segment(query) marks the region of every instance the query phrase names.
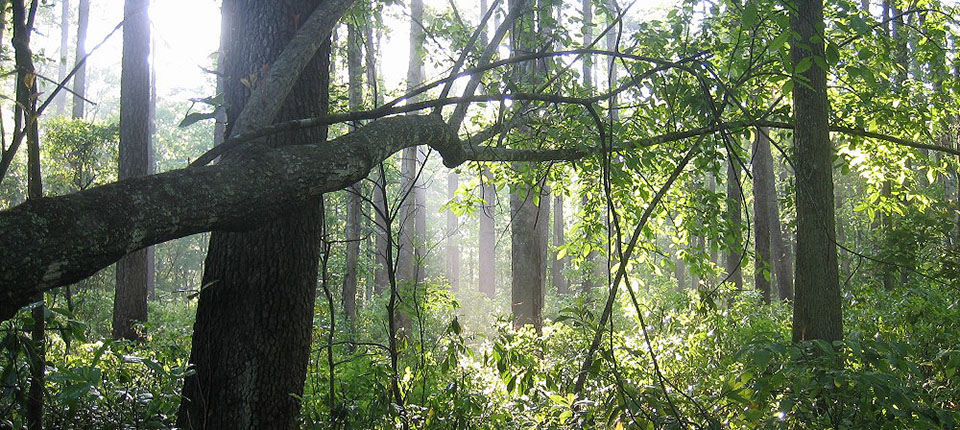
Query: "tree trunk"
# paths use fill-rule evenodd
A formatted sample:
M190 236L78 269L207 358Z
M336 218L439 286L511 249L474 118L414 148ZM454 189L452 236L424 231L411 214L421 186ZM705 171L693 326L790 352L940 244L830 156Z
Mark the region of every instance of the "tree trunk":
M493 178L488 168L484 167L481 177L481 191L484 202L479 213L478 258L479 290L492 300L495 296L496 286L496 243L495 220L496 202L497 198L496 187L492 182Z
M15 129L14 136L15 140L25 134L27 146L27 196L28 202L41 198L43 194L40 159L39 135L36 108L38 94L37 87L37 77L30 45L34 22L39 2L33 1L28 9L22 0L14 0L12 5L13 25L13 44L15 52L15 62L17 73L16 86ZM39 303L31 312L33 323L31 330L31 338L33 342L33 353L29 363L30 373L30 384L27 395L26 416L27 428L31 430L43 430L46 357L46 330L44 294L41 292L32 298Z
M446 216L446 247L447 277L452 291L456 291L459 289L460 281L461 252L459 244L461 240L458 233L459 228L457 215L452 210L448 209ZM447 178L448 198L451 202L456 196L456 191L459 187L459 178L457 173L452 169L448 174Z
M278 429L295 428L309 355L318 268L321 212L318 198L305 198L284 211L286 215L268 219L256 230L242 233L215 231L211 236L199 301L190 361L196 372L185 380L178 424L182 428ZM318 4L318 0L289 0L280 2L259 0L236 0L223 3L223 15L232 26L224 67L227 76L260 76L293 36L298 24L291 17L308 17ZM313 56L287 97L275 121L321 115L327 112L329 45L328 41ZM228 125L232 128L251 92L237 80L224 80ZM299 145L325 140L326 127L278 134L264 140L266 146ZM224 157L223 164L243 163L243 150Z
M793 268L794 254L794 235L793 230L789 229L787 225L781 225L780 220L780 210L779 203L773 207L776 212L776 216L774 220L777 223L771 228L776 228L773 238L772 251L776 257L775 266L779 296L780 300L786 301L794 299L794 272ZM789 183L791 179L789 172L784 165L780 173L780 179L782 183Z
M546 177L540 183L538 209L536 224L537 233L539 237L540 247L540 253L539 257L540 263L539 269L541 276L541 283L540 287L541 297L541 303L545 302L546 287L548 282L548 252L550 235L550 189L546 182Z
M795 85L793 91L794 105L797 193L797 234L796 291L793 320L793 341L821 339L829 342L842 339L842 314L836 248L834 240L835 230L832 166L832 147L829 134L826 70L814 65L802 74L806 81L804 85ZM791 16L791 28L804 43L791 44L792 61L795 67L803 58L824 57L824 24L822 0L799 0Z
M562 194L558 194L554 199L553 214L553 247L554 251L553 256L551 277L555 286L559 294L570 294L569 284L564 274L567 257L557 258L559 248L563 246L565 242L565 230L563 200Z
M86 39L89 20L90 0L79 0L77 31L77 37L75 55L75 61L79 64L86 54ZM85 103L84 99L86 83L86 62L79 65L77 72L74 76L74 82L73 91L74 93L72 119L79 119L84 117Z
M149 120L150 102L150 70L149 65L150 43L149 0L126 0L124 5L123 60L121 76L121 116L120 120L121 136L119 150L119 180L152 174L149 167L151 149ZM149 285L153 280L153 272L149 266L147 253L153 249L149 247L134 252L120 259L117 264L115 298L113 312L113 339L139 340L143 335L136 331L135 324L147 321L147 301Z
M359 182L347 188L346 197L346 264L342 292L342 301L345 314L351 323L355 322L356 316L356 304L358 277L358 262L360 246L361 200L362 186ZM347 22L347 56L349 107L351 111L358 111L362 109L363 99L362 41L359 28L353 22Z
M773 174L773 163L767 128L757 128L753 149L753 161L752 165L754 198L754 236L756 258L755 263L755 288L761 292L764 303L769 304L771 299L771 285L773 260L771 255L772 233L773 229L775 208L777 204L775 181Z
M742 202L741 198L742 188L740 182L740 167L737 160L737 155L731 152L727 158L726 205L726 215L731 234L729 236L727 243L727 253L725 257L725 267L728 278L728 282L732 283L737 291L741 290L743 283L742 270L741 266L745 259L743 249L741 224L742 220Z
M386 212L388 209L384 196L384 190L386 186L386 181L384 176L376 168L375 177L375 182L372 199L373 203L375 223L377 229L375 250L376 256L376 260L374 288L376 294L381 294L389 288L389 283L388 270L393 270L387 266L387 254L393 251L388 246L388 241L386 236L388 219L386 217Z
M70 0L61 0L60 31L60 42L59 59L58 76L57 83L62 82L66 77L69 54L70 6ZM57 94L54 104L54 112L56 116L60 116L64 113L66 102L66 91L62 90Z
M539 332L542 328L542 317L543 299L541 286L543 281L542 277L540 256L542 247L537 225L539 209L534 202L534 195L537 191L537 186L520 184L511 190L510 196L511 218L511 234L512 310L514 325L517 328L530 324ZM515 169L522 170L521 166L515 164Z

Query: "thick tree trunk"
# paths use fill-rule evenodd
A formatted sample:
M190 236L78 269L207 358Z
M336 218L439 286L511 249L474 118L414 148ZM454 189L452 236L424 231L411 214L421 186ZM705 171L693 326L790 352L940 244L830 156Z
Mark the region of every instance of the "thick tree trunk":
M497 198L496 187L492 182L493 178L488 168L484 167L481 177L481 191L484 202L479 213L478 258L479 290L492 300L495 296L496 288L496 249L495 215Z
M86 39L89 20L90 0L79 0L78 14L77 35L75 55L75 62L79 64L86 54ZM73 93L74 91L72 118L77 119L84 118L84 101L86 82L86 64L82 63L74 76L74 80Z
M511 236L512 310L514 326L518 328L527 325L533 325L538 332L542 329L542 312L543 306L541 260L541 236L538 231L537 224L539 209L534 202L534 194L538 191L536 186L521 184L511 190L510 197L511 219ZM515 169L521 169L520 165L515 165Z
M794 85L794 105L797 193L797 233L796 292L793 321L793 337L795 341L814 339L829 341L842 339L842 314L836 248L834 241L835 229L832 166L832 147L829 134L826 71L814 65L802 74L806 81L804 85ZM795 9L791 14L791 28L804 43L791 44L792 61L795 66L802 60L824 55L824 24L822 0L798 0Z
M203 277L190 361L197 373L185 379L178 423L181 428L279 429L295 428L309 355L319 256L321 210L317 198L304 198L284 211L285 215L271 218L256 230L243 233L216 231L212 234ZM227 76L247 76L264 73L265 66L274 61L297 30L297 22L290 21L292 16L308 17L319 2L315 0L266 1L262 0L233 0L223 4L224 19L233 25L225 67ZM277 115L276 121L326 114L327 110L329 43L312 57ZM237 80L224 80L228 125L234 125L251 92ZM325 139L326 127L287 133L268 138L264 144L270 147L315 143ZM224 158L223 164L244 164L242 150Z
M742 270L741 266L745 259L743 249L741 224L742 220L742 208L740 176L740 167L735 154L730 153L727 159L726 204L726 215L728 224L731 231L727 241L727 252L725 258L725 267L728 280L738 292L743 286Z
M458 291L460 284L460 278L461 256L458 218L452 210L448 209L446 216L446 249L447 277L452 291ZM456 192L459 187L459 179L458 174L452 170L448 174L447 179L448 199L452 201L456 196Z
M150 43L149 0L126 0L124 6L123 56L121 78L121 116L120 120L121 134L119 152L119 180L151 174L150 161L151 146L149 121L150 103L150 72L149 63ZM140 340L141 334L136 331L135 324L147 321L147 300L154 273L148 262L148 253L154 249L150 247L132 252L117 262L115 298L113 312L113 339Z
M558 194L554 199L553 214L553 247L554 251L553 256L551 277L555 286L559 294L570 294L569 284L564 273L567 257L557 258L559 248L563 246L565 242L564 203L562 194Z
M772 157L768 135L768 130L764 128L757 128L753 148L753 161L752 165L754 198L754 239L756 260L755 265L755 288L761 292L764 303L770 304L771 298L771 285L773 261L771 250L774 212L777 202Z

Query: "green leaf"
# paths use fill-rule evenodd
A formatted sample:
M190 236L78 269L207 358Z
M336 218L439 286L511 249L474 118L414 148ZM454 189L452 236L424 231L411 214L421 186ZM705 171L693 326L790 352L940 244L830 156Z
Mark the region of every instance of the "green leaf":
M187 114L184 118L179 124L178 127L185 128L190 126L197 122L204 120L214 118L217 114L217 110L212 112L195 112Z
M741 23L742 27L747 28L751 28L756 25L759 20L759 15L756 2L748 2L744 7L743 12L741 16Z

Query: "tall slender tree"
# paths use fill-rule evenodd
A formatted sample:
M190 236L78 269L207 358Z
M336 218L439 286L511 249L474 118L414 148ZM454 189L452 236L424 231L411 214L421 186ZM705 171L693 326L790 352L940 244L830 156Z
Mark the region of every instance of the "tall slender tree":
M73 103L72 118L79 119L84 117L85 108L86 70L86 62L81 62L86 55L86 40L89 22L90 4L90 0L79 0L78 11L77 36L75 54L75 61L78 66L73 82Z
M754 200L755 266L755 288L760 291L765 303L770 303L773 260L771 253L773 218L777 204L775 182L773 174L773 162L766 128L760 128L756 130L753 148L753 162L752 166L753 180Z
M495 296L496 292L496 237L495 218L497 198L496 186L493 182L493 177L488 167L484 166L481 176L481 191L483 202L479 212L478 255L478 274L479 290L492 300Z
M154 173L151 167L150 111L151 93L149 56L150 52L150 23L148 14L149 0L125 0L124 9L123 52L121 77L119 169L118 179L123 179L143 176ZM117 261L116 286L113 314L113 338L118 339L138 339L142 336L136 330L135 324L147 321L147 303L148 293L154 280L154 271L150 264L153 260L146 255L153 252L153 248L149 247L131 253Z
M60 31L60 42L58 72L58 82L62 82L66 78L69 55L69 41L70 19L70 0L61 0ZM66 91L60 91L57 95L54 102L54 109L55 115L60 116L64 113L66 102Z
M31 37L40 1L34 0L27 6L24 0L12 0L12 6L14 55L17 72L14 140L25 138L27 146L27 200L36 200L43 196L41 172L37 106L37 77L31 46ZM32 299L39 303L31 312L33 323L31 330L32 347L30 365L30 384L27 395L26 425L29 430L42 430L45 404L46 341L46 306L43 292ZM0 2L0 6L6 8L6 2Z
M736 290L740 290L743 284L742 269L742 264L745 257L742 246L741 224L742 220L742 199L741 171L737 154L735 153L736 149L731 147L727 157L726 198L726 217L730 230L725 258L725 267L728 279L733 285ZM735 143L736 139L731 139L731 144Z
M459 289L460 281L461 255L459 231L459 222L457 214L451 209L447 209L446 218L446 251L447 277L451 288L454 292ZM453 169L448 173L447 182L448 199L452 201L456 196L456 192L459 187L459 176Z
M178 421L180 428L283 429L295 427L309 358L319 258L321 208L317 198L306 198L280 216L264 221L257 229L241 232L214 231L211 235L199 299L190 360L195 373L185 379ZM268 69L299 28L299 17L309 17L315 8L324 6L328 0L228 0L223 3L222 13L233 37L226 41L224 74L238 79L224 79L224 89L228 135L246 131L239 117L252 93L244 82L261 82ZM275 118L253 118L246 121L278 121L322 115L328 112L329 45L327 41L310 58ZM322 142L326 136L326 127L280 133L254 144L271 147ZM243 163L244 158L257 152L255 148L236 150L224 156L220 164Z
M830 140L828 119L829 103L827 96L827 74L822 61L813 61L814 65L795 77L804 81L793 86L794 135L796 156L797 249L793 325L793 337L795 341L814 339L832 341L842 339L842 316L835 233L833 176L832 171L832 145ZM797 38L791 46L791 57L795 68L801 61L824 56L824 21L822 0L797 0L791 8L790 25Z
M358 260L360 249L361 206L362 200L362 183L359 182L347 188L346 195L346 264L342 290L342 301L345 314L352 323L356 318L356 304L358 277ZM347 20L347 58L348 80L348 98L349 106L352 111L360 111L363 103L363 83L361 30L355 20Z

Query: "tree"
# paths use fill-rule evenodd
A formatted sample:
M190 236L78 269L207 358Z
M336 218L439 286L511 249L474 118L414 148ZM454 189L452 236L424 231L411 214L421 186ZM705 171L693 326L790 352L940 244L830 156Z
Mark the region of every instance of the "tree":
M553 243L554 249L559 249L564 245L565 241L564 205L564 201L562 193L558 193L555 197L553 208ZM557 289L558 293L563 294L569 293L569 283L564 275L564 271L567 261L567 257L565 256L558 258L559 251L555 251L552 256L553 258L551 271L551 277Z
M545 202L541 199L543 180L512 182L510 196L511 230L511 298L514 327L520 327L530 324L539 332L542 326L542 321L545 247L542 242L545 238L546 222L542 220L540 206ZM511 32L511 48L515 57L535 52L537 46L535 28L536 17L532 2L528 0L513 0L510 4L520 10ZM537 69L533 63L514 65L514 79L522 85L530 86L534 81L534 76ZM536 166L528 163L512 163L513 170L528 178L531 173L536 174ZM527 136L532 135L530 128L522 125L518 133Z
M42 198L43 191L40 161L40 149L37 106L38 91L37 86L37 76L30 44L39 2L35 0L30 2L29 7L25 4L25 0L14 0L12 4L13 32L12 43L14 47L16 70L16 96L14 140L19 141L25 137L27 145L27 202ZM43 292L33 295L32 300L40 302L31 311L33 322L31 333L33 344L32 358L30 362L30 386L28 392L26 422L30 430L43 430L45 380L46 382L46 305ZM5 1L0 6L6 7ZM15 147L8 150L16 151Z
M726 218L730 231L727 241L727 252L725 258L725 265L728 281L732 283L735 289L739 291L742 287L743 281L741 266L745 257L743 250L741 229L742 191L741 180L738 149L732 146L735 140L731 139L727 159L726 196Z
M152 149L149 123L151 95L149 56L150 52L150 23L148 14L149 0L126 0L124 6L123 56L121 78L121 109L120 118L119 179L144 176L153 173L151 153ZM132 252L118 261L116 275L116 290L113 313L113 338L134 340L142 338L135 328L136 323L147 321L147 298L154 282L153 247L149 247Z
M190 360L196 373L185 379L177 426L185 428L294 428L300 405L296 396L302 393L311 337L319 253L321 212L317 193L288 206L251 231L213 231L203 274ZM292 21L290 17L308 17L318 7L322 14L347 2L304 0L283 1L235 0L223 4L224 19L233 26L225 51L224 74L247 78L224 80L228 136L243 133L258 122L326 115L329 47L330 26L315 43L314 51L303 54L304 72L294 71L292 89L277 108L268 107L277 114L252 114L248 105L264 102L263 97L249 96L274 84L268 68L277 66L281 52L297 31L310 25ZM244 165L257 157L258 148L287 147L325 140L325 126L273 136L253 146L224 155L221 167ZM335 11L331 19L338 19L343 10ZM269 176L256 175L256 180L268 180Z
M342 290L342 302L347 319L352 322L356 320L357 275L360 246L361 206L362 183L358 182L349 187L346 194L346 264ZM348 94L349 106L351 110L360 110L363 102L363 83L361 30L355 22L347 22L347 44Z
M771 295L771 284L773 260L771 256L771 250L774 212L777 204L775 182L773 174L773 162L769 142L768 129L756 129L753 148L753 161L752 165L754 197L755 269L755 288L760 292L765 303L770 303ZM779 223L777 222L777 233L779 233Z
M76 119L84 118L84 109L86 82L86 63L82 61L86 55L86 39L89 20L90 4L90 0L79 0L77 31L77 36L75 54L75 63L78 65L77 72L74 77L73 94L74 92L72 117Z
M447 276L451 289L456 292L459 288L460 282L460 260L461 254L458 235L459 225L459 221L457 215L453 210L448 208L446 216L446 252ZM447 179L448 199L453 200L456 196L456 192L459 187L459 176L455 171L451 170L448 174Z
M834 199L832 169L832 149L828 119L829 102L827 97L826 62L815 60L824 57L824 21L822 0L797 0L790 14L790 27L797 37L791 47L791 56L795 70L803 60L813 65L793 78L798 81L793 88L794 138L796 161L797 244L793 330L793 341L820 339L828 342L842 339L842 313L835 236Z
M58 82L62 82L66 78L68 59L70 19L70 0L61 0L60 31L60 44L59 55ZM55 102L55 115L62 115L64 111L66 103L66 93L62 91L57 96Z
M496 293L496 244L495 216L497 197L496 186L493 182L493 177L488 167L484 167L480 177L483 202L479 212L478 253L478 263L479 291L485 294L488 298L493 299Z

